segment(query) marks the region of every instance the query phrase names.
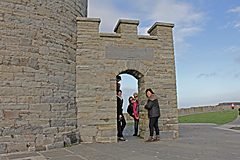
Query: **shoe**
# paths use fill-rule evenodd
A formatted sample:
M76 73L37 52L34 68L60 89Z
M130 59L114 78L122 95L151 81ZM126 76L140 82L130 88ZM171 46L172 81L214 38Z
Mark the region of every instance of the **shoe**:
M126 140L122 137L120 137L119 139L120 141L124 141Z
M154 138L155 143L156 141L160 141L160 135L156 135L155 140Z
M145 143L149 143L154 142L153 136L149 136L148 140L145 141Z
M133 136L137 136L137 134L133 134Z

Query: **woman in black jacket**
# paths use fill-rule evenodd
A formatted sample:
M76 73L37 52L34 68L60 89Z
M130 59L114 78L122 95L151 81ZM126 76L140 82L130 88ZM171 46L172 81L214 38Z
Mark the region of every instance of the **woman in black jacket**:
M149 124L150 134L149 138L144 142L150 142L159 141L160 139L158 123L158 119L160 116L160 110L158 100L158 98L151 89L147 89L146 91L146 95L148 98L147 104L145 105L145 109L149 110L148 111ZM154 132L153 128L155 128L156 133L156 137L154 140L153 136L153 132Z

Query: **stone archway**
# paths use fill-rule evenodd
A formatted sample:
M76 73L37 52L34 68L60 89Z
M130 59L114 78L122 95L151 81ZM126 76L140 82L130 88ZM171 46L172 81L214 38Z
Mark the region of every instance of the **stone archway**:
M140 121L139 122L139 132L141 137L144 138L145 134L146 129L147 131L147 126L143 125L147 123L147 116L146 111L143 107L146 102L146 98L144 92L145 92L144 81L144 74L136 70L132 69L127 69L127 70L120 72L119 75L123 74L127 74L132 76L136 79L137 79L138 86L138 90L137 92L138 94L140 107L139 108L139 113L141 117ZM138 68L137 66L136 68Z
M142 73L137 70L131 69L127 69L127 70L120 72L119 75L122 74L128 74L132 76L137 79L138 83L138 89L139 97L144 97L144 94L143 94L145 90L144 86L143 88L144 85L143 81L144 83L143 77L144 79L144 74ZM140 104L142 104L141 102Z
M178 138L178 121L177 104L174 55L172 31L173 24L163 23L156 22L148 31L150 36L137 35L137 27L140 21L132 20L120 20L116 26L115 33L99 33L99 27L100 19L96 18L83 18L79 17L77 20L77 34L78 38L76 60L76 87L77 119L77 123L80 134L81 141L86 143L97 142L117 142L116 107L116 76L120 73L127 73L132 75L138 79L138 85L140 104L141 117L140 126L140 136L145 138L148 130L148 120L146 112L143 108L146 100L144 92L146 88L152 88L159 97L159 101L162 115L159 121L160 130L162 134L162 138Z

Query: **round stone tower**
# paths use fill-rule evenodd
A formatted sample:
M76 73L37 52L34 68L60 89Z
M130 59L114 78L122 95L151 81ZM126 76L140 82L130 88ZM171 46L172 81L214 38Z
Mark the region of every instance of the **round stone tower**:
M87 17L87 0L1 0L0 5L0 129L0 153L33 150L42 150L59 147L79 142L79 134L77 128L76 93L76 44L77 38L76 34L77 28L76 17Z

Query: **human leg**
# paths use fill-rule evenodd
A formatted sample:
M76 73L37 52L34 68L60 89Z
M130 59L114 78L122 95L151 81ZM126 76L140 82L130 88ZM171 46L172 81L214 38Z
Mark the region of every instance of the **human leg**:
M153 136L153 132L154 132L153 128L154 124L154 118L150 118L149 120L149 124L150 136Z
M123 136L123 131L126 125L126 122L124 117L120 118L122 119L118 119L117 126L118 132L118 136L120 141L125 141L125 140Z
M134 119L134 135L132 136L137 136L138 132L138 126L139 120L135 118Z
M124 116L122 116L122 120L121 123L122 121L121 128L122 133L126 125L126 122Z
M155 141L160 141L160 137L158 123L158 118L155 119L154 127L156 132L156 136L154 140Z
M150 118L149 121L149 126L150 134L149 138L145 141L146 143L153 142L154 142L153 135L153 127L154 123L153 118Z
M154 118L154 126L156 134L157 135L159 135L159 131L158 122L158 117L156 118Z
M118 137L122 137L121 127L121 123L118 119L117 124L117 133L118 131L117 135Z

